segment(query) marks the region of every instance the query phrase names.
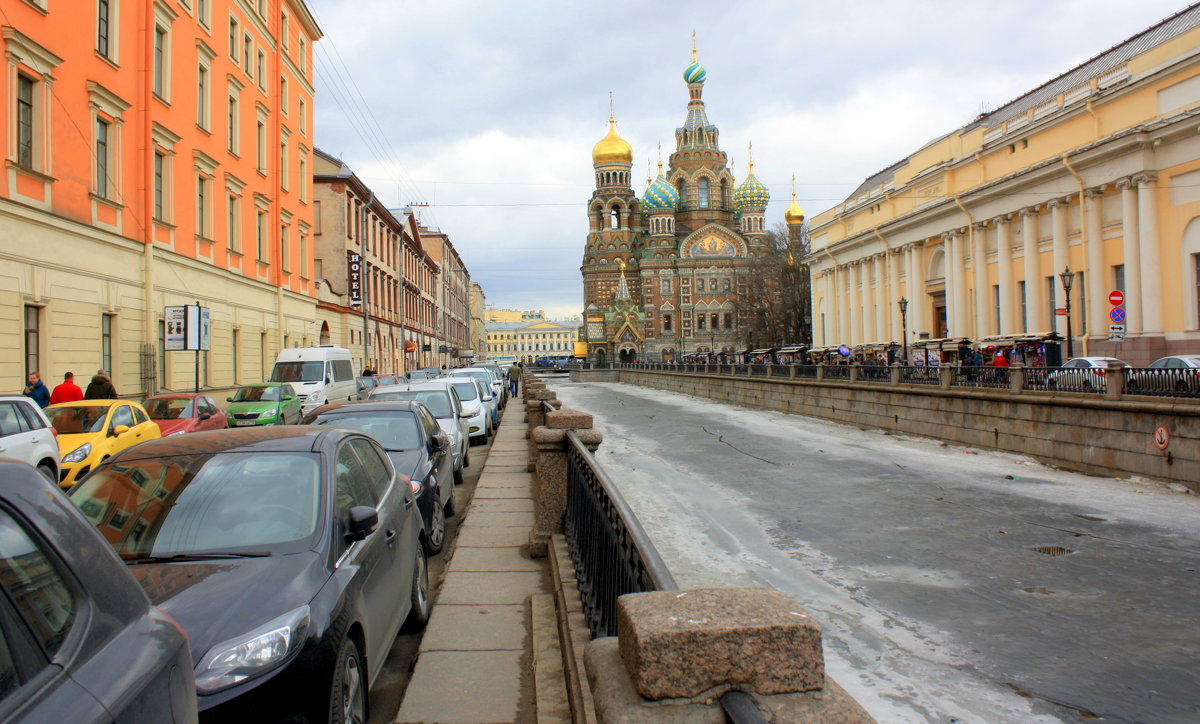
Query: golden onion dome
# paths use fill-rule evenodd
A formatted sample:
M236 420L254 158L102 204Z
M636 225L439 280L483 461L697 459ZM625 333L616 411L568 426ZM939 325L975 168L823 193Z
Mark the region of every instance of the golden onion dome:
M633 156L632 146L618 135L615 128L615 119L610 116L608 132L605 137L594 146L592 155L594 164L613 163L631 163Z
M800 206L793 195L791 203L784 213L784 219L787 224L798 224L803 222L805 218L805 212Z

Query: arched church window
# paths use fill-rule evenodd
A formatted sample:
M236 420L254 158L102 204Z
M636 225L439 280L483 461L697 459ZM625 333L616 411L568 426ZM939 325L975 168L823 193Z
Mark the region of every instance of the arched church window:
M705 178L701 178L698 184L698 207L704 209L709 208L709 181Z
M728 185L727 180L723 179L722 178L720 186L720 207L724 209L729 209L731 206L728 191Z
M680 206L687 207L686 192L686 184L684 180L680 179L677 183L677 190L680 202Z
M715 314L711 314L711 329L715 330L719 329L719 315L714 313Z

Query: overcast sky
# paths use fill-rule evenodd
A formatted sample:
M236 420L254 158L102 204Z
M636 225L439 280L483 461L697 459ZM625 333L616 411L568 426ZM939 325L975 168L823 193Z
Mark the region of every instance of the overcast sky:
M753 142L756 175L772 192L767 223L781 222L795 174L799 201L811 217L840 201L864 179L931 140L964 124L985 108L995 108L1185 7L1179 0L921 0L836 2L760 1L624 2L437 0L307 0L326 37L316 44L316 144L345 161L390 206L424 203L422 221L447 232L493 308L544 309L552 317L580 314L583 305L579 267L587 230L586 203L593 189L590 149L604 135L612 90L619 132L634 148L635 191L640 195L659 142L665 158L674 148L674 129L684 121L688 93L681 74L690 60L692 29L697 31L700 62L709 70L703 98L739 181L744 177L748 142Z

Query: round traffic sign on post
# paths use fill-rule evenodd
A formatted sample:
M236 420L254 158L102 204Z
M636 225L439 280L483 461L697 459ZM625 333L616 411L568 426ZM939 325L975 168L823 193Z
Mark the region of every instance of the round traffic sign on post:
M1112 306L1119 306L1123 304L1125 300L1125 296L1121 290L1113 290L1107 298Z
M1154 431L1154 437L1155 443L1159 450L1165 450L1169 444L1169 434L1166 425L1158 425Z

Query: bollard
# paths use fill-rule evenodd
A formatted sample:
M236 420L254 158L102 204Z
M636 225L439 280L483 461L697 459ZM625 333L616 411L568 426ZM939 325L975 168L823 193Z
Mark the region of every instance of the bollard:
M816 375L816 380L823 380L825 376L826 364L822 362L817 366Z
M939 366L940 384L940 389L948 390L952 388L956 370L956 366L946 365Z
M1010 386L1010 392L1014 394L1019 394L1024 390L1026 377L1026 369L1024 365L1020 363L1016 363L1009 366Z
M526 437L528 441L528 461L527 468L528 472L534 472L534 466L536 458L536 444L533 437L533 431L545 424L545 412L543 403L547 402L556 409L561 408L561 402L556 397L556 392L548 390L538 390L531 393L534 397L525 402L527 427L526 432Z
M1105 388L1105 396L1111 399L1120 398L1124 393L1127 386L1127 381L1126 368L1122 367L1119 363L1113 361L1109 361L1106 368L1104 380Z
M857 382L859 378L860 368L861 366L859 362L856 361L851 363L849 375L849 381L853 383Z
M602 440L601 432L592 428L592 415L577 410L559 409L545 415L545 425L534 429L531 438L536 453L533 484L534 509L534 526L530 535L528 551L530 557L545 557L550 536L562 532L567 503L567 430L574 430L590 452L594 452Z
M896 362L891 365L890 374L890 383L894 385L900 384L902 376L902 368L900 362Z

